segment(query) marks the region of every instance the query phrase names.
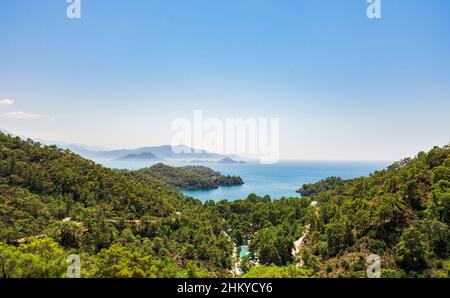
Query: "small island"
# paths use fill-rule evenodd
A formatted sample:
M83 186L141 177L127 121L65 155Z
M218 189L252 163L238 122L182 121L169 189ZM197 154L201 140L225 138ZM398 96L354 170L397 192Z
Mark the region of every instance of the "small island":
M226 157L217 161L216 162L216 163L227 164L243 164L246 162L242 161L236 161L229 157Z
M191 160L190 163L214 163L214 161L208 160Z
M173 188L180 189L214 189L220 186L235 186L245 184L241 177L237 176L224 175L207 167L201 166L174 167L160 163L159 163L150 167L138 170L132 172L138 175L143 175L152 177L165 182Z
M120 158L116 159L116 160L121 161L154 161L163 160L154 154L149 152L143 152L145 153L137 154L130 154Z

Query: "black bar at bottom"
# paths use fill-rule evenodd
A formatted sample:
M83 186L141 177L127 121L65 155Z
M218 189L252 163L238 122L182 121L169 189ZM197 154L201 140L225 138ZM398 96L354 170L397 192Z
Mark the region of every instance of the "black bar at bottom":
M0 288L3 293L21 293L25 291L45 293L46 297L50 296L63 297L68 295L73 296L83 297L92 292L102 293L102 298L109 295L131 297L136 293L141 293L138 297L164 297L164 295L187 297L243 296L259 296L264 297L286 295L293 295L293 297L306 297L310 295L324 294L351 297L383 297L387 295L397 294L402 295L417 294L424 290L429 290L435 293L450 293L450 279L445 279L2 279L0 283Z

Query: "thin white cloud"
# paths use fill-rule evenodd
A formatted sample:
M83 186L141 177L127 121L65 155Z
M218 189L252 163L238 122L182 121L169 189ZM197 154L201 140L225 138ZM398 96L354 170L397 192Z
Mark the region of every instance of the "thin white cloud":
M22 119L20 120L29 119L38 119L42 118L42 116L37 114L22 112L10 112L8 113L7 113L0 115L1 118L16 119Z
M14 101L10 99L3 99L1 100L0 101L0 105L13 105L14 103Z

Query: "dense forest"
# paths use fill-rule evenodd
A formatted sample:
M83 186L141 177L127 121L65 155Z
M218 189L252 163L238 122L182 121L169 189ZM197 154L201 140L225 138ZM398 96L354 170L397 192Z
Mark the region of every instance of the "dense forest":
M157 171L150 174L147 169L139 171L124 171L108 169L68 151L0 133L0 277L66 277L67 256L75 253L81 257L81 277L234 277L238 266L242 277L364 277L367 268L366 257L373 253L381 255L383 277L448 277L450 272L450 240L448 227L450 219L450 147L436 148L396 163L385 170L376 172L368 177L346 180L331 178L300 188L303 198L284 198L276 200L251 194L243 200L202 203L179 193L174 187L181 187ZM241 244L249 245L251 254L239 260L236 256ZM190 174L192 183L204 183L202 175ZM300 237L305 239L300 248L295 245Z
M238 176L223 175L219 172L214 171L208 167L198 166L174 167L160 163L159 163L150 167L132 172L138 175L146 175L163 181L173 188L182 189L210 189L217 188L220 186L227 186L240 185L244 184L242 178Z
M309 186L303 187L301 191L311 193L310 199L317 202L315 209L308 213L305 222L310 228L304 248L299 257L303 259L305 267L314 268L317 276L330 277L360 277L365 275L365 258L372 253L381 255L382 277L448 277L450 272L450 233L449 229L450 219L450 145L443 148L435 147L429 153L421 152L414 158L408 158L395 163L385 170L376 172L367 177L343 181L335 178L325 180Z
M297 192L301 194L303 197L307 197L313 195L329 190L333 189L339 186L342 186L345 182L342 178L338 177L329 177L327 178L322 180L316 183L310 184L304 184Z
M64 277L66 273L66 257L72 253L80 254L82 262L82 277L194 277L227 275L232 261L232 245L225 234L223 221L199 202L183 196L163 183L146 175L137 175L108 169L68 152L52 146L43 146L30 140L26 141L0 134L0 277Z

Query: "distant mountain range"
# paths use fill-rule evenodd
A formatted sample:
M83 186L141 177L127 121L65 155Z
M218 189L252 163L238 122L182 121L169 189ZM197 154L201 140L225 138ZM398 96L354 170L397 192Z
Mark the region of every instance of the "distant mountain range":
M190 159L188 160L197 159L210 159L219 160L228 157L228 156L220 154L208 152L204 150L198 150L185 146L178 146L162 145L164 146L149 147L145 147L134 149L124 149L105 151L88 150L84 148L70 146L67 148L78 154L88 158L107 159L121 159L136 158L140 156L144 159L148 159L152 155L158 159ZM142 154L148 154L143 156Z
M151 147L143 147L135 149L126 149L110 150L100 147L69 143L57 141L52 141L40 139L34 139L37 141L45 145L55 145L63 149L67 149L85 158L92 159L121 160L190 160L210 160L214 162L219 162L222 160L242 160L242 158L236 155L226 155L210 152L203 150L197 150L184 145L174 146L167 145ZM0 128L0 132L7 134L12 134ZM20 136L23 140L28 137ZM231 162L223 162L227 164Z

